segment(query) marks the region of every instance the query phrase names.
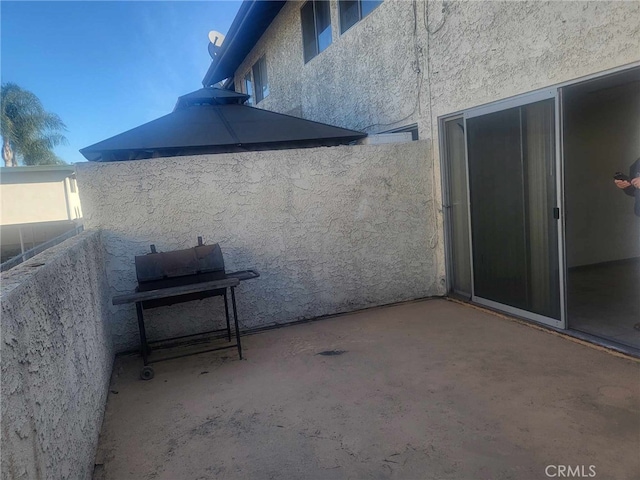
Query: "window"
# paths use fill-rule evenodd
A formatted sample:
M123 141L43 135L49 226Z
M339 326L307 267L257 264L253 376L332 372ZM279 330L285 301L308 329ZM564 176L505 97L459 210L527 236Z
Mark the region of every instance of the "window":
M77 188L76 179L72 177L70 177L69 180L70 185L70 189L71 193L77 193Z
M266 61L263 55L254 65L252 69L253 71L253 77L255 85L255 91L256 103L258 103L269 95L269 88L267 74Z
M245 93L251 97L245 102L249 105L253 105L254 103L253 90L253 84L251 76L251 71L249 71L244 77L244 85Z
M263 55L244 76L244 89L246 94L252 96L246 103L249 105L255 105L261 101L269 95L269 87L267 74L266 61Z
M339 0L339 8L340 26L341 34L346 32L350 28L376 8L382 3L382 0Z
M302 32L304 51L304 61L306 63L328 47L332 41L332 34L330 12L330 6L328 1L319 1L316 0L307 2L302 8L301 13Z

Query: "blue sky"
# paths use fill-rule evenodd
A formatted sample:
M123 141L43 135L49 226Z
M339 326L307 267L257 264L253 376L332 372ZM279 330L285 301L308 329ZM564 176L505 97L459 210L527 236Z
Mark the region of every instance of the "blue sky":
M198 89L210 62L208 51L208 31L217 30L226 34L240 5L234 1L130 1L12 2L3 0L0 4L1 26L1 82L13 82L34 93L40 98L46 110L57 113L67 125L68 145L56 148L56 153L69 164L84 160L78 150L171 112L178 96Z

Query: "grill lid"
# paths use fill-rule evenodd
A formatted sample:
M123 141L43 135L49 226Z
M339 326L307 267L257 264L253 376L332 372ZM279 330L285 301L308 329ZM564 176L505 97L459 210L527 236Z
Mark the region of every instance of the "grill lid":
M224 262L219 244L202 245L187 249L158 253L153 253L135 257L136 272L139 283L161 280L162 279L193 275L201 273L224 272Z

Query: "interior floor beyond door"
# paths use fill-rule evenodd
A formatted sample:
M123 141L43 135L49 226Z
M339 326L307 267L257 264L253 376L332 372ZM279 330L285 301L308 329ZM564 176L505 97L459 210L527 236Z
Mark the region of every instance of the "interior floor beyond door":
M640 285L640 258L630 259L569 269L567 282L569 327L573 329L612 340L618 343L640 349L640 295L638 289Z

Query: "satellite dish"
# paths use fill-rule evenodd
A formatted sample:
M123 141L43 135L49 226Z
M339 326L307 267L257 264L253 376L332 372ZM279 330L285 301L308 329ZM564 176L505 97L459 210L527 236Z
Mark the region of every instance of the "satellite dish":
M214 30L209 32L208 37L210 42L208 48L209 53L212 59L215 58L224 40L225 36L221 33Z
M209 41L217 47L221 46L224 40L225 36L221 33L217 31L213 30L211 31L210 31L208 35Z

